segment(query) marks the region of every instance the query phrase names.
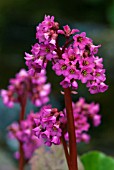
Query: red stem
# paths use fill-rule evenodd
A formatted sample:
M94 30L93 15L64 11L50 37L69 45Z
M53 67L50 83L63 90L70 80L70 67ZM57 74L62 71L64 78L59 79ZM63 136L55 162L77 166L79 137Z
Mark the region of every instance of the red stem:
M64 88L64 91L65 95L64 93L65 105L67 113L68 130L69 138L69 146L70 158L72 169L73 170L78 170L77 159L77 154L76 139L75 130L74 121L73 112L72 105L72 101L70 88Z
M24 170L24 164L25 162L24 157L23 144L20 140L19 143L19 150L20 154L19 163L19 170ZM26 103L26 94L23 99L19 101L22 101L20 103L21 107L20 120L19 122L21 123L22 120L24 120L25 111Z
M59 47L58 43L58 39L57 37L56 44L56 48L58 49L55 50L57 53L59 57L60 60L62 57L62 52Z
M66 142L64 138L64 134L63 133L61 139L63 146L65 155L69 169L69 170L73 170L71 168L70 155L69 155L67 146Z
M20 140L19 145L20 145L19 148L20 155L19 162L19 170L24 170L24 155L23 148L23 144Z
M71 93L70 88L64 88L65 95L64 96L65 101L65 105L67 113L68 130L69 138L69 149L70 155L68 153L68 150L67 150L65 145L67 144L63 143L64 150L67 161L67 162L69 169L70 170L78 170L77 159L77 154L76 139L75 131L74 120L73 114L72 103ZM56 42L56 46L57 50L56 51L60 59L61 59L62 55L62 53L64 53L65 48L73 41L72 39L68 41L68 39L67 39L65 44L62 49L62 52L60 49L58 45L58 38ZM70 156L70 158L68 157ZM70 159L70 161L68 160Z
M62 49L62 53L64 53L65 48L72 42L73 42L73 39L70 40L68 39Z

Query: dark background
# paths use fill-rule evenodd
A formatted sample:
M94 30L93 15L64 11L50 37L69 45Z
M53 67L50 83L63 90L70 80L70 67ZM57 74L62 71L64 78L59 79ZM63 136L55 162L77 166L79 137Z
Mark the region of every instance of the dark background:
M78 149L80 153L90 150L95 149L102 151L106 153L114 156L114 99L113 101L114 95L114 43L114 0L82 0L78 1L74 0L69 1L63 0L64 1L56 0L31 0L0 0L0 89L7 88L9 78L14 77L16 72L18 72L22 67L26 68L24 58L24 51L29 52L31 46L35 41L35 37L36 25L43 20L44 14L50 15L54 15L56 21L59 21L61 25L68 24L73 28L74 27L87 32L87 36L91 37L94 41L95 44L103 44L99 51L99 56L104 58L104 64L106 69L107 79L107 83L109 87L108 91L102 94L91 95L85 87L85 85L79 85L78 95L73 96L74 101L78 100L79 96L85 97L88 102L94 101L99 102L101 106L102 122L101 126L97 128L93 128L90 132L92 137L91 142L87 145L83 144L79 144ZM18 120L19 106L15 106L14 109L5 108L0 98L0 100L0 153L6 153L10 154L16 148L15 144L10 144L6 136L6 127L14 120ZM64 106L63 96L59 94L61 89L59 83L60 79L56 77L54 73L51 70L49 65L48 70L48 79L52 84L52 91L51 98L53 102L53 106L57 106L62 109ZM29 104L28 112L33 106Z

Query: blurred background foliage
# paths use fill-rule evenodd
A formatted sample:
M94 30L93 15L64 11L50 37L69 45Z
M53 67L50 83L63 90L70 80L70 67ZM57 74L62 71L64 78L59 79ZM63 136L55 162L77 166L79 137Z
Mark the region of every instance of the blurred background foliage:
M82 31L86 31L88 36L93 39L95 44L102 44L102 47L99 51L99 56L103 57L107 75L107 83L109 86L109 90L103 94L90 95L88 91L85 87L85 85L79 85L78 95L73 95L74 101L78 100L79 96L82 96L86 98L88 102L94 101L100 103L101 107L102 121L102 125L98 128L93 128L90 132L92 137L90 144L87 145L83 144L79 144L78 147L79 153L94 149L100 150L111 155L114 155L114 116L113 112L114 80L114 39L114 0L73 0L69 1L63 0L64 1L56 0L15 0L0 0L0 89L7 88L9 78L14 77L15 73L19 71L22 67L26 68L24 58L24 51L29 52L31 48L31 45L35 43L35 33L36 25L43 20L44 14L54 15L57 21L59 21L61 25L68 24L73 28L76 27ZM6 128L13 120L18 120L19 106L15 106L15 108L11 110L5 107L0 98L0 145L3 151L5 150L5 154L8 152L13 150L13 145L8 144L8 141L6 135ZM59 84L61 78L55 76L54 72L50 70L51 65L49 65L48 70L48 79L52 84L52 91L51 98L53 102L53 106L57 106L62 109L64 106L63 96L60 93L61 88ZM31 108L33 109L35 108L31 105L28 106L27 113Z

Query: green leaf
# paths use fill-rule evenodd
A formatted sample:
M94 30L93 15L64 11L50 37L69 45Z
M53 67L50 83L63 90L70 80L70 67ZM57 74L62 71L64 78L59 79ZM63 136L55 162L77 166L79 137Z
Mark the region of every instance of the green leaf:
M94 152L89 152L81 156L81 160L84 166L85 170L114 170L114 160L113 158L106 155L102 153L97 151L92 151Z

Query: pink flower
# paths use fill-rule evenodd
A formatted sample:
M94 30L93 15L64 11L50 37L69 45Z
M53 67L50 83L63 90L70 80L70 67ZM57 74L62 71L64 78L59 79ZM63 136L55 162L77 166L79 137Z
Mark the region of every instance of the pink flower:
M66 88L71 86L71 84L70 79L66 77L61 83L60 81L60 86L61 84L63 88ZM75 86L74 85L74 87L75 87ZM76 85L76 87L77 87L77 86Z
M77 35L73 36L74 42L74 47L80 46L79 47L80 49L84 49L87 43L88 44L92 42L92 40L91 39L86 37L86 33L84 32L80 33L82 34L75 34Z
M42 107L42 109L40 111L38 120L35 120L36 124L36 126L33 130L34 133L39 139L40 137L44 139L45 143L47 146L51 146L53 144L59 145L60 143L60 138L62 134L62 132L61 125L64 124L64 116L63 112L59 112L56 108L52 108L51 105L49 105Z
M58 31L59 25L58 23L54 21L54 16L50 17L49 15L44 17L44 21L37 26L36 31L37 31L36 34L36 38L38 39L39 43L45 42L43 43L51 42L52 38L54 40L56 40L57 36L58 36L56 32L57 29Z
M43 138L45 143L47 146L51 146L52 144L59 145L60 143L60 139L63 132L65 136L65 138L68 142L69 139L68 134L67 124L66 109L63 109L65 110L59 112L57 108L52 108L51 105L47 105L42 107L38 115L40 116L36 118L35 119L36 126L34 126L33 132L37 138ZM72 103L73 109L74 120L76 137L77 139L76 143L83 142L88 143L90 139L88 132L90 128L90 119L92 122L93 126L99 126L99 125L101 122L101 115L98 114L99 110L99 104L95 104L94 102L90 103L91 104L86 103L84 98L80 98L78 102L74 103Z
M8 90L1 90L1 96L5 105L9 107L13 107L15 103L20 103L20 97L23 100L26 92L27 97L29 97L31 101L32 101L34 105L39 106L37 107L41 106L49 101L49 96L48 98L49 93L50 95L51 87L49 83L46 83L46 72L45 70L41 70L41 72L36 74L33 76L29 75L27 71L23 69L22 68L18 74L16 74L16 77L12 79L10 79L10 85L8 86Z
M37 56L39 54L40 50L40 45L37 43L33 45L31 51L34 56Z
M21 121L21 123L20 124L16 122L12 124L8 127L9 131L9 138L11 139L15 139L19 142L21 141L23 146L24 154L25 159L28 160L31 158L35 150L41 146L43 141L41 139L37 139L37 137L33 135L32 130L34 127L34 119L35 119L40 116L36 113L35 115L32 111L25 120ZM15 155L16 159L19 159L20 156L18 152L16 152Z
M98 56L94 58L94 60L96 68L101 68L102 69L103 68L103 64L102 61L103 63L103 58L99 58Z
M76 65L76 64L79 59L79 55L75 52L78 52L76 51L71 47L70 47L66 50L65 51L62 55L62 57L67 63L71 64Z
M84 69L83 68L83 67L88 68L89 67L90 68L94 68L95 67L94 58L92 57L85 57L87 58L83 58L80 60L79 61L80 68Z
M69 73L67 77L71 80L71 79L75 79L75 80L79 79L80 75L79 69L78 71L74 65L70 65L68 68L68 73Z
M95 69L93 73L94 79L94 81L95 79L97 83L102 82L104 82L106 79L106 77L104 73L105 73L105 69L96 69L96 71Z
M105 83L101 82L99 86L99 92L105 92L108 88L108 87Z
M92 68L87 67L89 68L83 67L83 69L81 69L81 71L80 78L82 83L86 83L87 81L92 79L92 74L91 76L92 70Z
M62 34L66 36L67 37L68 37L73 34L77 32L79 32L79 30L77 29L72 29L72 31L68 25L64 25L66 26L63 26L63 30L58 30L57 32L58 34Z
M56 74L60 76L61 75L67 76L69 73L67 68L68 66L67 62L66 62L63 60L59 60L57 64L56 62L55 66L54 64L52 68L54 69L53 70L57 73Z
M88 132L90 128L90 119L92 122L94 127L95 126L99 126L99 125L101 122L101 115L98 114L99 110L99 105L94 103L94 102L89 104L85 102L85 99L84 98L80 98L78 102L74 103L72 103L73 109L74 118L75 128L76 131L75 132L77 141L76 141L77 143L82 142L88 143L90 139L90 135L89 137ZM68 140L69 140L68 133L65 134L65 139ZM66 109L64 109L64 113L66 116Z
M90 51L93 55L98 53L98 48L102 46L100 45L96 46L92 44L90 46Z

